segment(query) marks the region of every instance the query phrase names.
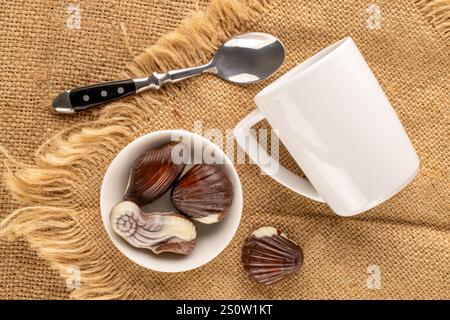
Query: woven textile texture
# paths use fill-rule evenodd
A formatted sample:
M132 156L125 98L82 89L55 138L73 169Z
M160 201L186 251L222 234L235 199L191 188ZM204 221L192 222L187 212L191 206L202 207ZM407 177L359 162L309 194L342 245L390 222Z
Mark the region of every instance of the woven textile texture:
M210 3L182 1L155 1L150 10L145 0L79 3L81 18L80 29L66 28L74 9L62 1L24 6L3 1L0 22L2 27L0 76L3 174L1 235L0 298L139 298L143 299L210 298L294 299L315 298L450 298L450 248L448 115L449 95L449 2L444 0L430 1L350 1L214 0ZM120 149L140 135L160 129L181 128L192 131L196 121L201 120L203 131L211 128L230 129L255 107L251 98L268 83L322 48L346 36L353 38L375 74L399 116L421 159L421 171L411 184L387 202L361 215L350 218L336 217L326 205L310 201L284 188L250 164L236 166L244 188L244 212L239 230L228 248L209 264L193 271L177 274L162 274L143 269L128 260L113 246L104 230L99 213L99 191L106 168ZM283 41L287 51L286 62L273 78L255 85L243 86L232 85L212 76L202 76L130 99L112 103L103 108L71 117L51 114L49 107L52 97L64 88L127 76L142 76L154 71L162 71L205 63L227 38L246 31L260 31L272 33ZM267 224L278 226L304 249L305 263L299 273L274 286L262 287L247 278L240 263L242 241L254 228ZM71 275L72 266L80 267L81 288L66 290L64 280ZM374 268L381 272L381 288L370 289L367 282ZM280 159L289 169L301 173L283 149Z

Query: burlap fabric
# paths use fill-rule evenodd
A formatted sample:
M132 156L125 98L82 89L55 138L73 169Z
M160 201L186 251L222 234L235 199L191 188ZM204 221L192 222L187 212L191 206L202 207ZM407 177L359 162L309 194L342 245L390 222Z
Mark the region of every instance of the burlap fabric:
M211 128L228 129L254 108L252 97L271 80L245 87L228 84L212 76L199 77L158 92L149 92L124 102L113 103L102 109L71 118L49 114L48 106L52 96L63 88L95 81L112 79L133 52L137 52L172 27L196 5L182 0L160 4L163 23L151 28L145 18L149 9L139 0L118 4L119 12L99 4L92 4L92 11L107 8L104 12L93 14L77 35L63 30L64 16L56 7L16 8L10 4L6 16L15 19L1 38L5 44L18 39L14 32L29 32L16 46L2 46L2 59L7 59L2 74L2 141L14 157L5 154L5 184L13 198L2 192L3 215L19 208L1 222L0 233L12 243L2 243L1 295L5 297L67 297L64 282L56 279L58 273L64 278L69 277L72 265L81 269L81 288L69 292L73 298L260 298L287 299L318 298L450 298L450 242L448 146L449 1L420 1L413 4L408 1L376 1L381 11L381 24L375 28L368 20L373 13L368 1L330 1L322 2L235 0L216 0L190 17L174 32L165 35L135 58L127 67L127 75L141 76L151 71L159 71L205 63L221 43L232 35L251 30L270 32L283 40L287 50L286 63L275 77L280 75L320 49L347 35L352 36L382 85L412 140L421 160L421 169L417 177L406 189L384 204L368 212L353 218L337 218L327 206L310 201L284 188L259 172L253 164L237 166L244 187L245 206L241 226L229 247L211 263L191 272L176 274L162 274L143 269L129 261L114 248L103 228L99 213L98 196L103 174L117 152L136 137L155 130L173 128L192 130L196 120L201 120L204 130ZM304 248L305 264L298 274L276 285L265 288L250 281L243 272L240 262L240 251L243 240L254 228L266 224L277 225ZM367 287L368 267L375 265L381 272L381 289L371 289ZM292 170L298 170L286 153L281 152L282 160ZM39 33L29 26L33 22L45 25L45 32ZM40 46L38 52L30 51L30 42ZM69 128L55 135L55 131L76 123L77 127ZM43 260L27 249L25 242L23 238ZM13 13L28 12L20 19ZM128 26L128 37L120 26ZM21 58L17 64L11 63L16 56ZM47 270L46 261L55 271ZM42 51L42 42L48 45Z

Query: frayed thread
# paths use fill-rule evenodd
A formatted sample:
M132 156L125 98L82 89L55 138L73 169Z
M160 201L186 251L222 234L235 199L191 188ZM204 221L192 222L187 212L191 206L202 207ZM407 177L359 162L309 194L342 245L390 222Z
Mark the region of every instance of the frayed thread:
M87 299L91 298L104 299L133 298L133 290L123 281L123 277L119 274L113 264L101 263L108 259L101 254L96 244L91 241L77 220L77 212L73 210L47 206L26 207L16 210L0 223L0 236L11 241L23 236L28 242L31 248L36 249L38 253L48 261L52 267L59 271L62 278L69 279L72 275L71 271L74 265L80 270L80 287L71 293L72 298Z
M450 41L450 0L417 0L416 3L420 10L424 15L427 20L441 33L446 41Z

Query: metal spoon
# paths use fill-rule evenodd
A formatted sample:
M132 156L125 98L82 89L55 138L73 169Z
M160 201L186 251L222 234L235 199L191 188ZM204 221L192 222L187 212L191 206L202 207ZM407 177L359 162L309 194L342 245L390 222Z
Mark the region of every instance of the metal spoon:
M225 43L216 53L210 62L201 66L170 71L166 73L153 73L148 77L103 83L67 90L55 98L52 105L55 111L62 113L73 113L82 111L101 104L150 89L160 89L164 84L177 82L187 78L205 73L212 73L225 80L240 84L246 84L255 82L265 79L275 72L283 63L285 55L283 44L275 37L266 33L251 32L234 37Z

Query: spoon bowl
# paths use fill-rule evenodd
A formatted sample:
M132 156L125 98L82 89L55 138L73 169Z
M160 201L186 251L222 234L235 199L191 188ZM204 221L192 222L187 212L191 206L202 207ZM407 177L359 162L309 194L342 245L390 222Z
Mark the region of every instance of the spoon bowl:
M234 37L221 46L211 61L208 65L208 70L223 79L234 83L243 84L253 83L265 79L271 75L283 64L285 56L285 50L283 44L275 37L269 34L256 32L251 32Z

